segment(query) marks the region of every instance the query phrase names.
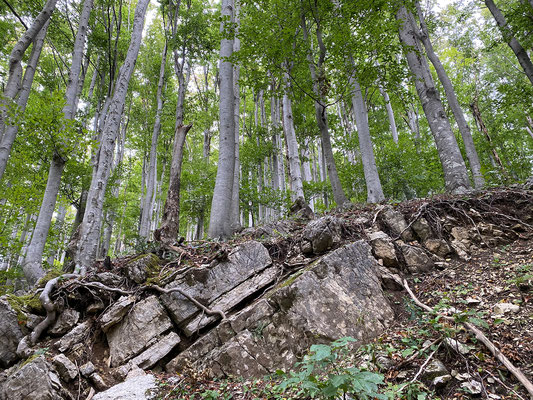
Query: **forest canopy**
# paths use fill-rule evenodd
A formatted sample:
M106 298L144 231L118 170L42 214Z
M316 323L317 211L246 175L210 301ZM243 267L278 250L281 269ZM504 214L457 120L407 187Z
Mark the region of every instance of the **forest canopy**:
M189 242L228 238L238 231L286 217L295 201L318 213L352 204L407 200L446 192L456 193L525 181L533 174L533 0L394 1L390 0L41 0L1 0L0 7L0 285L23 278L32 286L48 269L86 274L97 259L176 244L181 236Z

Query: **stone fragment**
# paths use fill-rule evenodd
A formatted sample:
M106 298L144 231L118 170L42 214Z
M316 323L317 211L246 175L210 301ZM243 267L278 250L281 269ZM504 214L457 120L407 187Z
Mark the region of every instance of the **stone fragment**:
M52 362L60 376L64 381L68 382L74 379L78 374L78 372L75 364L70 361L64 354L57 354L52 360Z
M106 332L114 325L121 321L131 308L135 302L134 298L127 296L123 296L109 308L110 309L100 316L99 320L102 331Z
M448 337L444 339L444 344L450 349L458 353L463 355L467 355L470 351L470 348L466 345L452 338Z
M511 313L515 314L519 312L521 308L517 305L509 303L499 303L494 306L493 310L494 314L498 315L502 315L507 313Z
M179 336L175 332L171 332L163 337L157 342L146 350L131 360L131 363L143 369L147 369L152 367L159 361L169 353L180 341Z
M95 388L99 391L105 391L108 387L103 378L96 372L95 372L89 376L90 381L92 382Z
M471 237L470 232L467 228L460 226L454 226L451 230L451 234L454 239L459 241L463 243L465 246L469 246L471 243Z
M148 277L150 273L158 269L159 265L159 258L155 254L150 253L144 254L127 263L124 267L125 275L130 279L139 284L144 283Z
M103 392L96 394L93 398L93 400L148 400L155 399L157 395L157 385L156 380L153 375L148 374L143 376L135 376L121 383L110 388Z
M476 395L481 394L483 388L481 383L475 380L469 380L471 381L463 382L461 385L462 388L468 391L467 393L473 394Z
M373 252L376 258L383 260L383 265L386 267L394 267L398 266L398 260L395 251L394 245L391 238L382 231L374 232L368 235Z
M404 244L400 244L400 249L403 255L407 268L410 273L421 273L430 271L434 266L433 262L427 255L423 249L417 247Z
M75 345L84 341L88 336L90 332L91 326L91 321L87 320L77 326L59 340L56 345L60 352L64 352L70 349Z
M310 222L304 229L302 233L302 252L305 254L321 254L340 242L342 231L344 227L344 223L341 219L331 216L326 216Z
M432 382L432 384L435 388L439 389L443 387L449 382L453 379L451 375L447 374L445 375L439 376L434 378Z
M26 323L26 327L31 330L35 330L34 329L38 324L44 320L44 317L39 315L32 314L28 314Z
M470 255L468 254L468 250L467 248L461 241L457 240L452 240L450 244L453 249L460 259L467 262L471 259Z
M172 324L168 316L156 297L152 296L135 304L131 310L121 323L113 326L107 331L107 338L110 350L111 366L115 367L127 361L157 341L160 335L171 328Z
M423 242L431 238L433 234L430 226L426 219L422 217L419 217L412 225L413 230L421 241Z
M382 217L385 224L390 230L392 235L396 238L400 238L407 242L414 241L415 238L411 229L408 225L401 213L389 207L384 210L382 214Z
M211 267L194 268L189 270L175 281L164 287L168 289L179 287L184 292L210 308L213 303L223 296L230 298L235 296L228 294L234 289L254 276L259 274L273 263L267 249L260 243L255 241L249 241L238 246L228 254L227 259ZM201 313L198 307L179 293L175 292L171 294L165 294L161 296L161 301L167 309L173 321L180 326L192 317Z
M12 308L3 296L0 300L0 367L7 368L17 360L16 350L19 342L24 336L19 324L16 312Z
M434 254L442 258L444 258L449 255L452 251L450 247L446 241L441 239L427 239L424 243L424 247L429 251Z
M114 287L120 286L124 279L123 276L118 275L110 272L100 272L102 273L98 273L91 277L91 281L98 282L103 284L107 286Z
M95 372L96 369L93 363L89 361L80 367L80 372L82 376L87 377L88 377Z
M51 370L51 366L46 360L44 356L40 356L34 360L24 365L6 379L0 389L0 400L59 400L67 398L66 393L62 387L59 378Z
M52 328L48 331L51 335L56 336L60 336L70 331L78 322L80 317L80 313L75 310L70 308L66 308L59 316L56 321Z
M449 373L447 369L443 363L439 360L437 359L433 359L435 360L431 360L427 366L422 374L423 379L432 380L437 377L441 376L448 375Z

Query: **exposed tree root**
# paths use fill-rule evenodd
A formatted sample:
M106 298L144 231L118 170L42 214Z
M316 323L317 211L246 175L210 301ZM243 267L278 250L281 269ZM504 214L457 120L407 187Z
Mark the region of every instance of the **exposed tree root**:
M520 369L516 368L512 363L479 329L469 322L463 322L463 324L470 332L474 334L477 339L484 344L499 361L507 368L526 389L531 397L533 398L533 384L527 378ZM413 292L405 279L401 280L395 280L402 285L416 304L429 313L436 314L445 319L451 321L456 322L453 317L452 317L437 313L431 308L419 300Z

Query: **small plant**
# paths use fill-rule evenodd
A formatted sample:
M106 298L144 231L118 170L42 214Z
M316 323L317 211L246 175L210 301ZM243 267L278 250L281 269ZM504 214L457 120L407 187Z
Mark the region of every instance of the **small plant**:
M385 399L389 397L378 393L379 385L383 384L383 375L367 371L363 371L356 367L345 367L341 365L348 352L348 344L357 340L348 336L333 342L329 345L313 345L302 361L296 364L297 372L292 371L287 374L282 371L276 371L284 380L276 387L282 392L289 391L298 395L309 396L313 398L328 399L343 397L347 399L347 394L355 395L357 399Z

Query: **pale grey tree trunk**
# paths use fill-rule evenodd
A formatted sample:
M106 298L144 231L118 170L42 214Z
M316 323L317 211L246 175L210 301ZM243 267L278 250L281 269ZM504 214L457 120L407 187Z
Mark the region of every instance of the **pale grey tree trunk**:
M232 193L231 216L230 224L233 231L239 230L241 226L240 219L240 199L239 195L240 183L240 169L241 169L239 148L240 136L240 87L239 83L240 75L240 66L236 63L233 67L233 81L234 103L234 120L235 160L233 182ZM233 52L239 52L241 47L240 40L238 36L240 20L240 0L234 0L234 25L236 30L236 34L233 45Z
M277 190L285 191L285 177L284 162L283 147L281 138L280 119L280 98L272 96L271 99L271 111L272 129L273 131L272 138L274 150L273 157L273 166L274 172L273 176L274 188Z
M27 214L27 216L19 241L21 244L21 248L18 257L17 264L21 265L22 264L23 264L26 253L27 248L30 229L32 223L35 219L35 216L31 214Z
M160 71L156 97L157 107L151 142L149 167L147 173L147 180L145 201L143 206L139 231L139 236L145 240L149 239L154 203L154 197L157 175L157 169L156 165L157 161L157 149L158 141L161 130L161 118L163 107L163 89L165 77L165 68L167 56L167 44L165 43L162 53Z
M375 160L368 120L368 113L366 104L363 95L361 87L355 77L355 66L352 58L351 63L354 70L348 79L352 90L352 97L353 107L359 142L360 151L362 160L367 191L367 201L370 203L382 202L385 198L382 188Z
M220 129L218 166L212 202L208 235L212 238L227 238L233 233L231 225L231 210L233 186L235 163L235 138L234 115L233 70L233 64L227 59L233 54L233 37L223 37L221 41L220 54L220 66L219 70L220 78ZM233 23L233 6L231 0L222 0L221 9L221 15ZM226 29L224 20L221 24L221 33Z
M54 225L54 230L56 235L52 246L48 255L47 261L48 265L52 266L55 260L59 258L62 250L62 243L64 243L63 230L67 209L63 205L59 205L58 207L56 219Z
M63 153L60 149L56 148L53 155L49 171L48 178L43 200L37 220L33 237L29 245L24 267L24 273L29 283L33 285L44 273L42 266L42 260L44 248L50 227L60 186L62 174L64 170L67 160L67 155ZM66 103L63 109L64 118L65 118L66 129L69 129L68 124L74 119L78 105L77 100L79 98L77 94L82 87L80 83L83 54L89 19L93 4L93 0L85 0L80 18L78 29L76 36L72 58L72 62L69 74L69 78L65 94Z
M36 70L48 28L51 19L47 19L34 39L31 53L26 67L16 103L20 116L24 113L29 97ZM5 111L4 106L0 102L0 180L1 182L5 170L11 149L19 129L19 124L5 124L4 115ZM13 100L6 97L5 101L9 101Z
M129 48L124 62L118 74L112 101L111 101L102 133L102 140L100 144L99 161L96 175L92 181L88 195L87 206L81 227L80 238L76 260L76 272L86 274L88 270L93 264L99 242L100 230L105 192L109 178L115 145L129 84L135 65L141 42L145 15L149 0L139 0L135 12L133 29Z
M418 114L414 105L409 104L407 110L407 122L411 131L415 136L415 140L420 140L420 130L419 123Z
M326 78L323 66L326 54L326 49L323 42L320 24L317 24L316 31L316 35L319 48L319 56L317 65L315 67L311 47L307 53L307 57L311 76L313 83L313 89L315 97L314 105L317 124L321 134L322 145L328 173L335 203L340 207L349 202L344 193L338 175L334 158L328 124L327 109L325 105L324 94L327 90L324 85ZM304 15L302 15L302 29L305 42L308 42L308 32Z
M290 97L291 90L289 74L285 72L284 77L284 82L285 88L283 96L283 123L287 148L287 152L289 163L290 186L291 192L291 200L294 201L301 197L305 202L305 197L303 189L303 181L300 166L299 153L294 124L292 109L292 101Z
M426 54L433 65L439 79L442 84L450 107L457 123L465 148L466 153L472 173L475 188L480 189L484 186L485 182L481 172L481 166L477 152L475 147L470 128L466 120L462 109L456 96L454 87L439 58L435 52L429 37L429 33L425 21L419 2L417 1L416 5L421 26L421 33L420 38L426 50Z
M533 85L533 64L526 51L513 35L511 30L509 27L505 17L501 11L496 5L493 0L484 0L485 4L495 19L505 41L515 54L528 79Z
M394 143L398 144L398 135L396 123L394 113L392 106L390 102L390 98L387 92L384 88L380 87L380 92L382 96L384 99L390 127L391 131L391 133Z
M532 139L533 139L533 120L530 116L526 116L526 117L529 127L527 125L526 128L527 132L529 133Z
M470 189L469 179L466 167L453 132L433 80L427 61L422 55L418 40L416 36L416 23L412 14L402 4L397 13L397 18L400 23L400 40L406 48L406 56L410 69L414 76L415 86L435 141L443 169L446 191L453 193L464 193Z

